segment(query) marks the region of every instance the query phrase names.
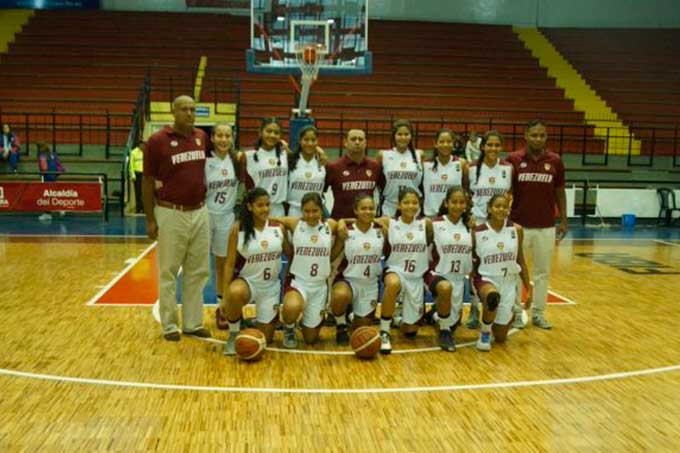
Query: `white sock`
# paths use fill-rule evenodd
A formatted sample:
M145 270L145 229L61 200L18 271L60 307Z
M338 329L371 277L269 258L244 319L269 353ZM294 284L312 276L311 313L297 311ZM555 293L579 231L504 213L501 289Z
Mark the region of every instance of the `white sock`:
M482 321L481 330L482 333L490 333L492 328L493 322L487 324L486 322Z
M381 318L380 321L380 330L385 332L389 332L390 330L391 324L392 322L392 318L387 319Z
M342 315L334 315L335 319L336 319L336 323L338 326L347 324L346 314L343 313Z
M439 326L440 330L445 330L449 329L453 326L454 322L454 318L450 314L446 317L439 316Z
M229 332L232 333L237 333L240 331L241 325L241 319L237 320L239 321L233 322L230 321L228 322L229 326Z

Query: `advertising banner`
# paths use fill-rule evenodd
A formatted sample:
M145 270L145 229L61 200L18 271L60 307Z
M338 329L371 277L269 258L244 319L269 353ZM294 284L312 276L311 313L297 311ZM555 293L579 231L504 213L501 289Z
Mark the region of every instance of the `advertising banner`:
M65 211L98 212L102 211L102 189L100 184L96 182L69 182L57 183L27 182L0 182L0 212L19 211L41 212L46 211Z

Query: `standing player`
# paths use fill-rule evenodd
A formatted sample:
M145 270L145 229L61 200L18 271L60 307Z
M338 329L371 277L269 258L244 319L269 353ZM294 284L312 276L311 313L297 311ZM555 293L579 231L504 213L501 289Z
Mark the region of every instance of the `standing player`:
M394 219L384 217L378 219L389 233L385 251L386 261L386 269L384 279L384 292L381 310L380 330L381 344L380 353L387 354L392 352L391 339L389 331L394 313L398 297L403 305L402 319L400 327L405 336L410 339L415 338L418 328L418 324L424 313L424 283L423 278L428 268L428 245L432 243L432 225L430 219L426 218L419 219L416 217L421 208L419 194L415 189L405 188L400 191L398 202L398 217Z
M355 197L360 194L368 194L373 196L375 189L379 187L379 182L382 178L381 165L375 160L366 156L366 136L364 131L359 129L350 129L344 141L345 155L336 161L327 165L326 182L325 189L330 187L334 198L334 202L331 217L336 220L343 218L350 218L354 215L352 208Z
M556 238L560 242L564 238L568 230L566 207L565 178L564 166L558 154L549 151L546 147L548 137L545 122L538 120L534 120L528 123L525 134L526 148L508 155L507 162L513 166L513 200L510 218L524 227L525 235L525 254L531 257L534 277L535 295L532 311L532 324L540 328L549 329L553 326L545 319L545 315L551 260ZM559 208L560 219L557 235L555 229L555 205Z
M234 209L236 202L238 187L238 172L235 166L238 161L236 152L233 146L233 134L231 125L227 123L218 123L213 128L211 138L214 148L211 156L207 158L205 168L207 189L206 202L210 216L211 248L215 262L216 286L218 307L215 314L217 327L221 329L228 329L227 321L224 315L226 308L223 304L224 269L229 250L227 246L234 220Z
M383 150L378 153L377 160L382 167L384 179L382 214L387 217L393 217L396 211L399 193L403 188L411 188L422 198L420 189L423 176L422 155L422 150L416 150L413 144L414 134L410 122L406 120L396 120L393 125L391 134L393 148L389 150Z
M229 254L225 265L224 286L224 303L229 329L229 336L224 348L224 355L234 355L236 337L241 328L242 308L245 304L256 301L256 327L264 333L268 343L272 342L276 326L281 287L279 278L282 253L289 255L285 231L278 223L269 220L270 196L264 189L257 187L247 193L243 202L239 221L234 224L229 237L229 250L234 252Z
M318 137L318 130L313 126L309 125L302 128L299 133L297 149L291 154L289 159L288 192L287 198L288 206L288 216L301 217L301 199L306 193L313 192L322 195L324 187L326 174L326 170L323 164L317 159Z
M337 275L332 288L331 308L337 324L336 342L340 345L348 345L349 339L346 324L346 309L351 304L354 317L353 323L355 327L370 325L375 315L378 300L380 279L382 272L381 259L384 247L385 237L385 232L382 226L375 222L375 203L373 197L367 194L360 194L355 199L353 208L356 221L346 227L338 228L337 246L344 252L344 257L339 266Z
M495 341L501 343L505 341L513 316L513 308L518 290L517 275L519 274L527 292L526 308L532 304L532 289L529 275L522 250L523 231L522 227L507 220L509 212L509 200L503 195L493 195L488 204L489 219L486 223L476 227L473 234L473 247L475 255L475 270L474 283L483 305L483 311L481 333L476 345L480 351L491 351L491 334L492 328Z
M470 189L472 196L472 212L476 225L483 225L487 219L487 204L492 196L509 194L512 184L512 168L509 164L501 163L500 154L503 150L503 137L499 132L492 130L484 135L481 142L481 153L478 161L471 164L470 169ZM479 300L477 295L472 297L470 315L467 321L467 327L472 329L479 327Z
M442 128L437 133L435 138L433 159L423 163L423 170L424 214L429 217L436 216L445 198L447 191L452 187L468 187L468 167L466 161L453 155L453 149L454 133L450 129Z
M468 224L467 195L462 187L452 187L447 191L445 200L439 212L440 216L433 219L432 224L435 246L432 251L432 259L426 281L432 294L436 299L437 312L439 316L440 336L440 346L446 351L455 351L455 330L460 323L465 285L465 280L472 270L472 240Z
M256 149L246 151L239 156L241 166L244 174L246 189L249 190L255 187L263 187L271 197L271 217L280 217L285 215L284 203L287 199L288 181L288 162L287 147L281 139L282 130L279 120L272 117L262 118L260 129L260 136L256 144Z
M308 193L302 197L302 218L285 217L280 220L293 236L293 252L287 278L283 304L282 321L285 325L283 347L294 348L298 345L294 326L302 313L302 332L305 343L310 344L317 341L328 299L328 280L331 270L331 259L340 252L337 247L333 247L333 240L337 227L336 221L323 219L323 203L319 193Z

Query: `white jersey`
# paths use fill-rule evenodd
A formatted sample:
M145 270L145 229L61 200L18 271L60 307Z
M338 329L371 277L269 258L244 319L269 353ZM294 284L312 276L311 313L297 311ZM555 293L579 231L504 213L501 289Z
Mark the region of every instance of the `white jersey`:
M321 166L315 158L308 162L301 155L297 162L296 168L289 173L288 180L288 186L287 201L289 205L301 208L301 199L306 193L313 192L322 195L325 182L326 171L325 167Z
M381 259L384 247L384 235L382 229L379 224L374 224L365 233L360 230L354 225L348 226L348 232L344 247L344 258L339 267L339 272L341 272L343 277L348 279L365 280L365 284L371 281L376 281L382 273Z
M452 156L445 166L438 162L436 169L433 169L435 162L423 162L423 169L424 215L431 217L436 216L449 188L455 186L462 187L463 181L463 176L462 163L457 156Z
M472 239L471 234L465 226L462 217L456 224L452 223L448 217L444 216L433 219L432 224L435 246L433 250L431 267L436 274L443 276L450 276L454 275L465 276L469 274L472 270Z
M483 162L476 162L469 168L470 190L472 193L472 199L473 205L472 212L479 225L487 220L487 205L489 200L495 195L501 195L506 193L511 190L512 176L512 165L500 163L500 159L498 159L496 165L489 167ZM479 179L477 179L477 166L481 166Z
M401 217L398 219L390 219L388 234L389 252L387 256L386 263L388 270L393 271L410 278L422 277L428 269L428 252L426 226L425 219L415 219L409 224L402 223Z
M238 181L233 162L229 154L223 159L214 154L206 159L205 170L206 184L207 188L206 199L207 208L210 213L215 215L232 214L236 203L238 188Z
M481 277L505 277L511 275L516 275L520 273L520 267L517 261L518 255L518 233L513 223L507 220L500 232L495 231L488 223L478 226L475 230L475 253L479 260L477 272Z
M416 158L415 163L410 149L402 153L394 150L382 150L382 164L385 181L385 186L382 194L384 198L382 215L391 217L395 215L398 201L399 190L403 187L408 187L414 189L422 197L420 188L423 175L423 168L418 151L415 152Z
M280 226L277 223L268 221L263 230L259 231L255 229L255 235L245 244L245 231L239 231L237 248L238 254L236 259L235 272L238 276L250 281L263 281L278 280L281 269L281 257L283 249L283 233Z
M297 278L307 282L321 282L327 280L330 275L331 267L330 259L332 243L332 235L330 226L324 222L312 227L302 220L299 220L297 225L293 234L293 241L294 253L289 271Z
M252 182L254 187L259 187L264 189L270 194L270 201L272 205L280 204L286 201L288 185L288 164L286 151L282 149L279 156L280 164L279 166L275 150L267 151L260 147L258 150L253 150L245 151L246 159L246 168L247 176ZM254 159L257 155L257 161Z

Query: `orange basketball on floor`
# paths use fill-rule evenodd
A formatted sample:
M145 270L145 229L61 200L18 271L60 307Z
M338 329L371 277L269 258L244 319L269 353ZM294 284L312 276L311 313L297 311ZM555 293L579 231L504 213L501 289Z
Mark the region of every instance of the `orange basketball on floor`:
M380 349L380 337L379 333L375 328L368 326L363 326L355 329L351 336L350 342L352 349L359 358L364 359L369 359L376 356Z
M264 334L259 330L253 328L249 328L241 331L237 336L235 342L235 348L237 356L242 360L249 361L255 361L260 359L264 352L266 347L266 339Z

